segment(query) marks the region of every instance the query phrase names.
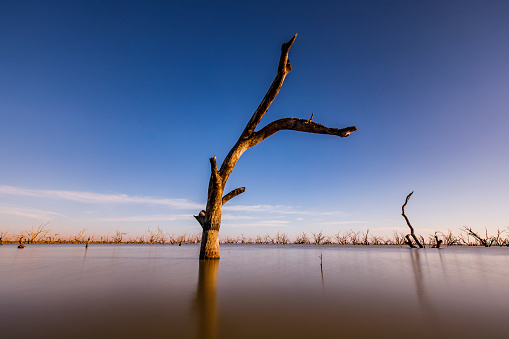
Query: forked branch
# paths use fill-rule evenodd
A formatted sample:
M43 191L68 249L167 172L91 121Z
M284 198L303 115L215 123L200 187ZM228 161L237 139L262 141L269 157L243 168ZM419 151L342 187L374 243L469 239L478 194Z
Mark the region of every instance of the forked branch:
M327 127L312 121L313 113L310 119L286 118L273 121L257 132L254 131L278 94L286 76L291 70L291 65L288 56L289 51L297 36L296 33L291 40L281 46L281 54L277 74L265 96L247 124L244 130L236 143L225 158L219 170L219 175L223 181L222 185L223 189L237 161L244 152L251 147L256 145L277 132L283 130L291 130L312 133L334 135L344 138L358 129L354 126L340 129Z
M286 43L283 43L281 49L281 54L277 74L265 96L246 126L240 138L251 135L278 94L286 76L291 70L291 65L288 57L289 51L297 36L296 33L293 38Z

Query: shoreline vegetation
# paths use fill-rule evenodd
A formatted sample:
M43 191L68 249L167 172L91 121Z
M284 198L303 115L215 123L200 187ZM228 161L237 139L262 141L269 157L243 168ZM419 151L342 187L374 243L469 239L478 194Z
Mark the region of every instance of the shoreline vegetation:
M47 224L41 224L40 226L17 234L11 234L7 231L0 231L0 244L87 244L114 244L152 244L169 245L200 244L202 234L191 234L177 235L165 233L158 227L154 230L149 229L143 234L139 236L128 236L128 233L118 229L113 233L100 236L96 235L88 235L85 228L77 234L66 237L53 233L47 228ZM302 233L291 239L285 232L278 232L274 235L267 234L260 236L251 237L243 235L236 237L223 237L218 240L222 244L264 244L285 245L289 244L308 245L395 245L406 246L406 233L394 231L393 235L389 237L378 236L370 234L370 229L359 231L350 230L330 235L324 235L322 231L315 233ZM453 234L450 229L445 233L438 231L426 238L419 236L421 243L427 247L436 247L438 241L442 241L443 246L481 246L485 247L498 246L509 247L509 230L497 230L496 234L490 236L485 229L485 234L479 233L466 226L461 228L459 234Z

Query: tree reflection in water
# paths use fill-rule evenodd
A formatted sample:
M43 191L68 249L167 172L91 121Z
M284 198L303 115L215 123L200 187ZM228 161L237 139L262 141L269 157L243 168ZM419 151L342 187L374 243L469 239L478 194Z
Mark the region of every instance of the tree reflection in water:
M198 328L199 338L213 339L217 337L217 313L216 290L216 283L219 264L219 260L199 260L199 272L196 296L195 301L195 310L198 314Z
M437 313L433 304L427 293L424 282L424 277L421 259L421 253L425 250L421 249L410 249L412 265L414 276L417 296L419 305L422 312L432 323L436 324L439 320ZM430 265L426 262L426 266ZM424 251L424 256L427 254Z

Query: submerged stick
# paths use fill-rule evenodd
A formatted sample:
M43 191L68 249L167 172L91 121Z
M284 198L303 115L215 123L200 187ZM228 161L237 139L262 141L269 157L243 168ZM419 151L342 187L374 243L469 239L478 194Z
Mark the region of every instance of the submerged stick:
M20 237L19 241L19 245L18 247L19 249L23 249L25 246L23 243L23 237Z
M322 280L322 286L324 289L324 282L323 267L323 254L321 251L321 254L319 258L320 258L321 276Z
M440 248L441 245L443 241L444 240L440 240L437 235L437 233L436 231L434 237L435 241L435 245L431 246L434 248Z

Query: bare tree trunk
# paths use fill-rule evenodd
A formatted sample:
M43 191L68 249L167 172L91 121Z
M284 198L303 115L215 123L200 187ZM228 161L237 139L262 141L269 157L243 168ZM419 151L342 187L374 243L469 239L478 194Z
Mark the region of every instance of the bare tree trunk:
M218 234L221 222L222 206L229 200L245 191L245 187L237 188L224 196L225 185L237 161L244 152L279 131L284 130L292 130L311 133L334 135L344 138L358 129L354 126L348 127L342 129L330 128L314 122L310 119L286 118L273 121L258 131L254 131L277 95L287 74L291 71L291 65L288 56L289 51L297 36L297 34L281 47L281 54L277 74L268 91L259 106L256 110L236 143L225 158L220 168L217 168L216 157L210 158L211 168L211 175L208 190L207 207L195 217L203 228L202 239L200 253L200 259L220 259Z

